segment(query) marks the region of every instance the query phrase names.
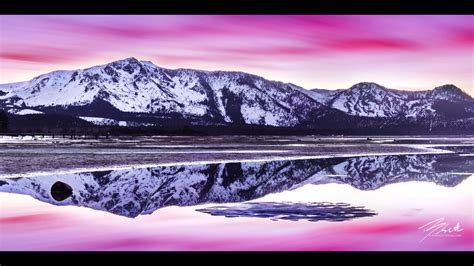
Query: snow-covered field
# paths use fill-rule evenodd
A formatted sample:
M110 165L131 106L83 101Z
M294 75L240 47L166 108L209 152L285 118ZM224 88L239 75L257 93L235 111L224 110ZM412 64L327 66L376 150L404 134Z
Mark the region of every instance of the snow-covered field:
M267 136L226 136L212 137L198 136L192 137L178 136L129 137L102 139L89 139L84 136L80 136L76 139L38 135L34 136L0 136L0 178L25 176L46 175L53 173L74 173L86 171L112 170L134 168L143 168L160 166L239 162L257 162L275 160L294 160L383 155L428 154L455 153L461 149L474 150L474 138L470 137L344 137L296 136L281 137Z

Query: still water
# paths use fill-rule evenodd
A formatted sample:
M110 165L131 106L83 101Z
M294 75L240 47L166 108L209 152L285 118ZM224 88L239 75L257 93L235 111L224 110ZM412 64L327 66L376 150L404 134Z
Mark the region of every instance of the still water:
M19 178L0 179L0 250L474 250L474 155L461 152L451 154L423 155L394 155L306 160L291 160L193 165L182 165Z

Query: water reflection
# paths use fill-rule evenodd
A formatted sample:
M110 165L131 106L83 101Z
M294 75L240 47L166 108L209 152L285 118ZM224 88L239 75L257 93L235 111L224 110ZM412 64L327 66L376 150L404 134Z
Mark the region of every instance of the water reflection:
M299 160L176 166L69 174L9 179L0 180L0 192L26 194L42 201L57 205L69 205L82 206L132 218L142 214L150 214L160 208L167 206L191 206L208 203L224 203L243 202L259 198L268 194L290 190L309 184L340 183L348 184L360 190L373 190L392 183L411 181L426 181L449 187L456 186L474 172L474 157L454 154L436 155L371 156L350 158L335 158L312 160ZM267 205L250 205L252 215L262 216L262 211L266 208L270 216L284 209L286 217L293 217L298 213L310 219L329 217L349 206L339 207L328 212L328 208L316 205ZM238 213L242 215L250 215L239 209L228 209L210 208L205 211L212 214Z
M248 202L230 206L214 206L195 210L197 211L210 214L215 216L238 217L267 218L271 220L290 220L292 221L305 220L313 222L320 221L344 221L363 217L374 216L376 213L363 207L355 207L345 203L330 203L326 202L318 203L296 203L286 202L282 203L266 202Z

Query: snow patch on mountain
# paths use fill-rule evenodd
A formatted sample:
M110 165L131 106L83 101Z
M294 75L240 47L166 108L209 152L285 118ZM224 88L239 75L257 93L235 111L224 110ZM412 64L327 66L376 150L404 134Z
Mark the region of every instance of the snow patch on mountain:
M104 118L98 117L85 117L81 116L77 118L79 118L83 120L91 123L95 125L104 126L114 126L129 127L150 126L154 126L154 124L148 123L140 123L128 121L120 121L113 119Z
M308 95L317 101L324 104L328 104L334 97L336 95L342 91L344 90L340 89L334 90L320 89L312 89L308 91Z
M44 114L43 112L35 110L29 109L10 109L9 112L10 113L18 115L22 115L37 114Z

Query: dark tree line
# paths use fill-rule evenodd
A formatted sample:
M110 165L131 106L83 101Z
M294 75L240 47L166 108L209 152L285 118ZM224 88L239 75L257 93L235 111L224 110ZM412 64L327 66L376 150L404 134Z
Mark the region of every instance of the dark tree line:
M6 132L8 131L9 121L7 113L4 111L0 111L0 132Z

